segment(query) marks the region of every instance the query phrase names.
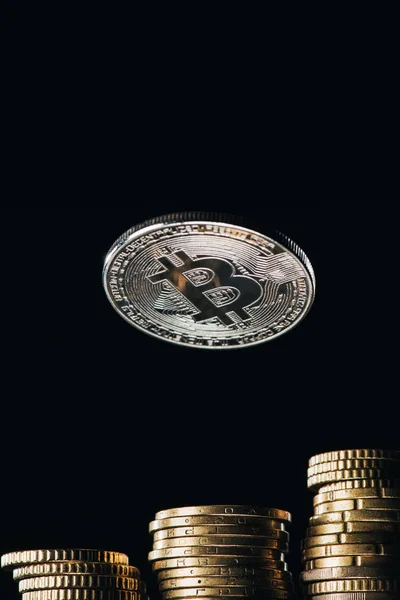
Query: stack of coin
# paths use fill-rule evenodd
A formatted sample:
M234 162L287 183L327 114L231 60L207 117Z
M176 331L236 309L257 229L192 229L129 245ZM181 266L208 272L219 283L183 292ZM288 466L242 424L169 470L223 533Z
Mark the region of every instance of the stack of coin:
M129 564L128 556L124 553L94 549L45 549L41 550L29 550L9 553L1 556L1 568L13 570L13 577L18 583L19 590L22 595L22 600L148 600L146 593L146 586L141 577L139 569Z
M157 512L154 520L149 525L149 530L153 537L153 548L148 557L157 576L159 590L164 600L199 598L249 597L264 599L285 599L293 597L293 580L285 559L289 549L289 534L285 526L291 522L291 514L284 510L244 505L211 505L175 508Z
M313 499L314 513L310 519L306 537L302 541L301 556L304 569L300 575L301 586L304 596L325 600L392 600L400 597L400 450L354 449L317 454L309 459L307 487L316 494Z

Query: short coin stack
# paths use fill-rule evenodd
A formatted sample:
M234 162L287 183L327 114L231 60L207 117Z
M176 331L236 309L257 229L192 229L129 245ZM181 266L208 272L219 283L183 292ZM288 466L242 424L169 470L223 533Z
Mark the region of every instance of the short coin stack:
M310 519L306 537L302 542L302 559L304 569L300 576L301 586L305 597L320 600L393 600L400 597L400 450L355 449L329 452L313 456L309 461L308 476L308 488L316 494L313 500L314 514Z
M293 587L292 576L285 559L289 549L289 534L285 526L291 522L291 514L284 510L244 505L211 505L174 508L157 512L154 520L149 525L149 530L153 537L153 548L148 557L157 576L159 590L164 600L200 598L250 597L264 599L284 599L293 598Z
M93 549L45 549L14 552L1 556L1 568L12 570L14 579L18 582L19 590L22 594L22 600L148 600L146 593L146 587L137 568L128 564L129 560L126 554L118 552Z

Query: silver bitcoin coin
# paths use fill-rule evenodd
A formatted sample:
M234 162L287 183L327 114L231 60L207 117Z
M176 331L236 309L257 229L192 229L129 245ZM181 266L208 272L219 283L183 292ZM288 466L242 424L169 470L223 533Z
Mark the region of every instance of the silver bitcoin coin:
M315 293L315 276L311 263L302 250L282 233L275 232L273 237L204 213L184 213L158 217L129 229L111 246L104 261L102 277L106 295L117 313L133 326L155 337L184 346L206 348L240 348L274 339L296 326L307 314L313 302Z

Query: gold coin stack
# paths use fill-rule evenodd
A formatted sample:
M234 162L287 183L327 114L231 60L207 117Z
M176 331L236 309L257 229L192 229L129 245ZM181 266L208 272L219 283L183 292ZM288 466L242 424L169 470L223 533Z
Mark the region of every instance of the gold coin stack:
M264 599L293 599L293 581L285 557L289 550L289 534L285 526L291 522L291 514L284 510L244 505L211 505L175 508L157 512L154 519L148 526L153 539L153 548L148 556L153 572L157 573L158 588L164 600L199 598L217 598L248 597Z
M5 553L1 558L1 567L12 571L23 600L148 600L146 593L146 586L138 569L129 564L128 556L124 553L94 549L42 549Z
M301 587L304 597L320 600L393 600L400 597L400 450L352 449L319 454L309 458L307 487L316 494L313 499L314 513L310 519L306 537L302 541L301 556L304 569L300 575Z

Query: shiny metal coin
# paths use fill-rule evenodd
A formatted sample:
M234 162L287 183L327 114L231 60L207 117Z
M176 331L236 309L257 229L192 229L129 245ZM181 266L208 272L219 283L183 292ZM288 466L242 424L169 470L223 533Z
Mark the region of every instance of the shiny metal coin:
M178 537L159 540L153 543L153 550L170 548L194 546L207 546L222 547L227 546L240 548L249 546L276 549L282 552L288 552L288 543L277 539L263 536L254 537L248 536L215 536Z
M170 518L194 516L211 516L215 515L236 517L241 516L258 516L286 522L290 523L292 519L291 514L285 510L274 508L250 505L201 505L197 506L191 506L174 508L158 511L155 516L156 521Z
M127 555L120 552L92 549L41 549L39 550L30 550L13 552L2 555L0 564L2 568L13 568L26 565L38 563L47 563L57 561L64 561L103 562L118 563L128 565L129 559Z
M309 466L312 466L316 464L334 461L352 459L395 459L400 460L400 450L396 449L389 450L379 449L345 449L347 450L332 451L312 456L309 460Z
M79 589L63 589L53 590L41 590L24 592L21 596L23 600L149 600L148 595L142 595L138 592L122 590L101 590Z
M140 579L140 570L133 566L115 563L95 562L81 562L75 561L73 562L65 562L39 563L16 568L13 571L13 578L17 580L29 577L70 574L97 575L132 577Z
M261 537L271 538L285 542L289 542L289 533L286 531L257 526L241 525L236 525L232 526L226 525L213 525L205 526L200 526L180 527L168 528L153 532L153 541L159 541L163 539L178 538L201 536L232 536L248 538Z
M216 567L197 567L175 568L158 571L157 576L158 581L174 578L199 577L207 576L208 577L230 577L256 579L282 579L292 581L292 573L286 570L267 569L247 567L214 566Z
M235 577L203 576L201 577L171 578L159 582L159 590L162 592L171 589L180 589L202 587L217 587L221 588L226 587L234 588L238 586L245 587L253 587L267 589L280 589L293 591L294 587L293 582L288 580L263 578L264 579L241 578Z
M261 530L265 529L270 530L281 530L285 531L285 523L278 519L273 519L267 516L253 515L244 515L214 514L212 515L201 515L173 517L151 521L149 525L149 532L152 533L156 531L178 527L211 526L225 526L232 527L236 526L243 527L250 527L255 530Z
M224 596L245 598L247 597L268 598L274 598L282 600L285 600L292 597L292 592L288 590L268 589L257 589L253 587L228 587L205 587L181 589L167 590L163 591L163 598L167 600L179 598L218 597Z
M147 555L150 562L169 558L186 557L203 557L216 556L239 557L262 557L276 561L285 561L285 554L279 550L260 547L244 546L202 546L176 547L153 550Z
M312 595L332 593L355 592L387 592L394 593L400 590L399 585L400 579L395 580L389 579L370 578L368 579L348 579L338 580L340 579L316 582L306 585L305 590L308 595Z
M268 559L262 556L204 556L188 557L184 557L170 558L155 560L152 564L153 571L158 571L173 570L183 568L209 567L230 568L238 567L248 569L261 569L271 571L277 570L282 571L289 572L288 567L288 563L283 561L278 560Z
M398 593L378 592L336 592L332 593L322 594L311 596L314 600L398 600Z
M135 591L141 591L141 584L140 580L130 577L108 576L86 575L58 575L56 576L41 576L23 579L19 581L18 587L20 592L30 591L30 590L53 589L83 588L96 589L113 589Z
M309 259L295 243L279 232L273 232L273 237L233 223L234 217L227 221L220 215L201 213L183 213L157 217L129 229L110 248L105 258L103 269L103 284L107 297L117 313L133 326L157 338L188 347L213 348L236 348L249 346L274 339L296 326L307 314L313 302L315 293L315 276Z
M316 494L313 498L313 505L316 506L329 502L343 500L368 499L374 500L383 499L400 499L400 488L386 488L376 487L374 488L348 489L342 490L333 490L329 492Z
M396 580L399 576L399 571L397 567L389 566L367 567L369 566L334 566L332 567L318 568L311 570L303 571L300 575L300 582L304 584L320 581L325 581L349 579L385 579Z

